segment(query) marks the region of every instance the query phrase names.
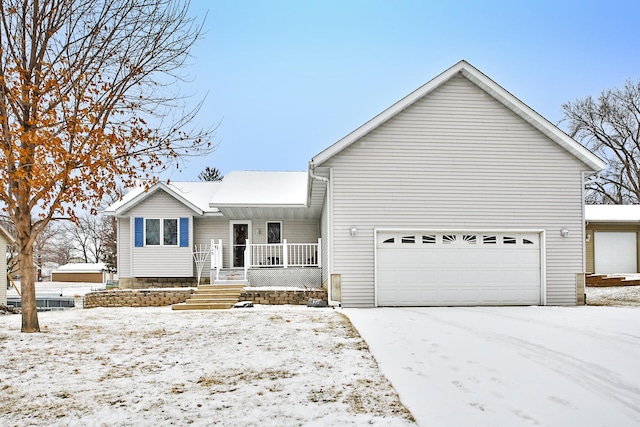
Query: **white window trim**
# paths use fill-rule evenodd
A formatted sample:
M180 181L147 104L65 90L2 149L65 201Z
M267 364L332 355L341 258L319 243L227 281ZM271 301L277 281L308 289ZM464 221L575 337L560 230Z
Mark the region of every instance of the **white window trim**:
M180 219L172 217L163 218L151 217L144 217L143 232L143 241L144 247L167 247L174 248L180 246ZM175 220L176 222L177 237L175 245L170 245L164 244L164 220ZM159 245L147 245L147 220L159 220Z

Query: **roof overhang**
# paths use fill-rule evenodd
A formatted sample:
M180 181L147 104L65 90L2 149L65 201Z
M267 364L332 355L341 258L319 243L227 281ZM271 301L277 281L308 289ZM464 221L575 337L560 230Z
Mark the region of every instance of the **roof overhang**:
M640 205L585 205L585 221L588 223L611 223L640 224Z
M151 187L141 192L129 200L114 209L105 211L105 214L118 217L125 216L127 212L139 204L158 191L163 191L193 211L198 216L204 216L205 212L201 209L174 190L166 184L162 182L158 182ZM215 216L215 212L206 214Z
M462 60L408 95L334 144L312 158L311 165L319 166L379 126L383 124L413 104L451 79L460 74L482 89L488 94L501 103L585 164L591 171L598 172L606 168L606 163L561 130L466 61Z

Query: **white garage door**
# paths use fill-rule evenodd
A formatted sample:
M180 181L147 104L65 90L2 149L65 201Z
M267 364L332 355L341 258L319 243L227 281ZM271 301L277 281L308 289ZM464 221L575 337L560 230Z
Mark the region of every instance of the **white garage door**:
M451 232L377 232L377 306L453 306L476 305L535 305L541 303L541 274L540 237L539 233Z
M637 245L635 232L594 232L594 239L595 272L600 274L623 273L637 273L637 268L636 262L637 258Z

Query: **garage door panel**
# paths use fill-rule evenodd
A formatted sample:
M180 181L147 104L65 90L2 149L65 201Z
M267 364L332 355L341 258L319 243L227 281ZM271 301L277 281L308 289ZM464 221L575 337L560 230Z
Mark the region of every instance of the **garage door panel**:
M512 233L462 233L448 232L436 234L432 232L396 233L389 232L378 236L377 269L377 293L378 305L400 306L499 305L528 305L540 303L541 275L539 235L531 233L524 234ZM429 235L429 244L423 244L422 235ZM405 244L402 240L417 243Z
M633 232L594 232L594 247L595 273L601 274L632 273L637 273L637 233Z

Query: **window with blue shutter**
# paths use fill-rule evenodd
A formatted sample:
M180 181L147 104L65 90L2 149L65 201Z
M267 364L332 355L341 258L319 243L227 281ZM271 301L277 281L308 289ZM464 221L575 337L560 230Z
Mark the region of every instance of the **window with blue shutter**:
M180 247L189 247L189 218L187 217L181 217L180 220Z
M136 217L134 220L134 247L144 247L144 219L140 217Z

